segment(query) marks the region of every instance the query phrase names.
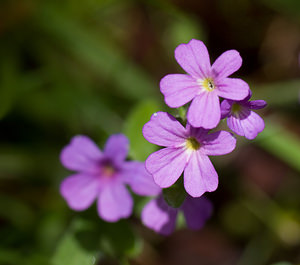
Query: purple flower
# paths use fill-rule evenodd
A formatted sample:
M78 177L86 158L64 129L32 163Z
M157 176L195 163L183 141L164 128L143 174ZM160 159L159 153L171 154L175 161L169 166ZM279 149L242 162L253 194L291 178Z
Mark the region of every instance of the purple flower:
M171 115L165 112L154 113L149 122L144 125L143 132L144 137L150 142L157 145L167 147L151 154L146 161L146 168L153 176L154 180L161 188L165 188L169 187L175 183L184 170L184 186L186 191L193 197L198 197L208 191L214 191L218 185L218 175L207 155L221 155L229 153L235 148L236 140L231 134L225 131L220 131L208 134L208 130L201 128L195 128L187 124L186 129Z
M167 205L161 194L158 198L151 200L143 209L141 218L144 225L160 234L165 235L169 235L174 231L176 223L177 214L181 211L183 212L188 228L193 230L197 230L201 228L205 225L206 220L211 217L212 211L212 206L211 202L207 199L203 197L195 198L188 196L186 198L182 205L178 208L173 208Z
M98 212L100 217L105 220L111 222L117 221L121 218L127 218L132 213L133 201L131 196L125 185L128 184L134 192L140 195L156 195L160 192L160 188L154 183L152 178L146 170L143 162L131 161L125 161L128 151L128 139L122 134L111 135L107 141L103 152L101 152L94 142L86 136L75 136L67 146L62 150L60 158L63 165L68 169L77 171L77 173L67 178L61 183L60 191L71 209L80 211L86 209L97 199Z
M199 40L192 39L188 44L182 44L177 47L175 51L175 57L180 66L189 74L170 74L166 76L161 80L160 85L161 92L165 97L165 101L168 106L172 108L176 108L184 105L192 100L187 114L187 118L190 124L194 127L202 127L208 129L215 128L219 122L221 117L220 108L219 97L234 100L243 100L249 93L249 87L247 83L240 79L227 77L240 68L242 63L242 59L236 50L230 50L223 53L211 66L208 52L206 46Z
M237 134L251 140L255 138L257 134L263 131L265 126L263 119L259 115L252 111L252 109L259 109L263 108L268 104L264 100L260 100L248 101L251 97L251 92L248 97L241 101L223 100L221 104L221 115L222 119L227 117L227 124L230 129Z

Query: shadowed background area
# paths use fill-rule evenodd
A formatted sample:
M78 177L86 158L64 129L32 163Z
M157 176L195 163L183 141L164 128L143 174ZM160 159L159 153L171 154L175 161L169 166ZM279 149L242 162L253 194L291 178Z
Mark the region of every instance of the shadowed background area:
M7 265L78 265L107 264L157 265L161 264L240 265L300 265L300 96L299 60L300 44L300 0L209 0L176 0L172 1L146 0L43 0L2 0L0 4L0 230L0 264ZM238 136L237 149L229 155L212 159L218 172L220 182L218 190L207 195L215 207L213 216L202 230L195 232L185 229L182 221L177 225L182 228L169 237L158 236L141 225L138 217L146 199L136 196L134 215L129 220L111 224L101 221L97 216L95 204L90 210L78 213L70 210L59 193L59 183L70 174L59 162L60 151L75 134L87 134L101 147L111 133L124 132L130 140L130 158L143 161L157 148L144 140L141 130L154 111L162 110L177 113L166 107L159 89L159 80L168 73L184 73L174 58L174 49L181 43L186 43L193 38L201 40L207 45L212 62L223 52L229 49L238 49L243 59L243 66L233 75L248 81L253 92L253 99L265 99L268 103L267 108L256 112L265 119L266 129L252 142ZM222 128L227 128L223 121Z

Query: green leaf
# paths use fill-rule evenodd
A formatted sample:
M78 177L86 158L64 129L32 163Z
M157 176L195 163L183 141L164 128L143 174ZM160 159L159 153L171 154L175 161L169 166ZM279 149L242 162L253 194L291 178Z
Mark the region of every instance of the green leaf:
M294 80L291 80L283 82L270 83L266 84L258 85L253 84L253 97L255 97L255 99L264 99L268 104L270 106L278 105L279 106L285 106L292 103L296 103L299 104L298 100L299 96L300 82L299 78ZM275 93L273 92L276 91Z
M175 184L168 188L164 189L163 190L163 195L164 199L168 205L174 208L179 208L182 204L184 201L186 197L186 193L183 185L183 181L181 177Z
M297 136L292 133L288 131L282 126L279 124L274 124L276 122L268 121L263 132L255 139L256 143L274 155L278 157L283 161L284 161L293 168L300 171L300 140Z
M130 144L130 151L129 153L131 158L137 160L144 161L151 153L155 151L157 147L145 140L143 136L142 131L144 124L149 121L152 114L156 112L160 109L159 105L156 101L153 100L149 101L144 101L139 104L132 110L127 119L125 123L124 130L125 135L129 138Z
M108 223L102 222L100 230L99 230L101 235L100 242L101 249L106 253L111 255L113 257L118 257L122 258L130 256L134 256L138 254L141 248L141 241L139 241L134 232L129 224L127 220L122 220L116 223Z
M73 222L69 230L62 239L59 243L55 253L52 260L53 265L95 265L97 258L97 253L83 248L75 236L75 232L82 230L86 225L82 221L78 220Z
M100 27L92 29L81 24L76 20L68 16L50 2L45 5L41 6L40 12L38 12L36 18L41 31L46 33L45 38L55 39L58 46L65 50L65 52L81 62L82 64L86 65L98 75L102 77L103 81L112 84L119 94L129 99L140 99L154 96L158 94L155 82L122 51L122 46L116 44L105 30ZM41 41L46 41L42 39Z
M170 28L166 30L168 30L168 34L165 34L166 38L168 38L167 43L168 41L169 46L168 48L172 47L172 49L176 47L180 44L183 43L187 43L192 39L200 39L204 41L205 41L206 37L202 26L197 19L192 17L177 13L174 18L173 23L170 23Z

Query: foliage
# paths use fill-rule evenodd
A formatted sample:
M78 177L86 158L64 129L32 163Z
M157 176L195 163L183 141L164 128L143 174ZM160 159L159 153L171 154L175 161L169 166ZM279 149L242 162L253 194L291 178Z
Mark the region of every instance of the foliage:
M0 236L0 264L48 265L107 264L177 264L187 262L186 257L191 257L188 264L199 264L199 260L211 264L230 264L234 259L238 265L256 264L299 265L300 225L300 182L299 93L300 87L298 57L299 49L299 0L231 1L181 1L91 0L84 2L75 0L61 1L12 0L0 2L0 117L1 121L0 154ZM208 195L216 207L211 223L199 233L176 233L169 238L156 237L142 226L136 215L127 220L109 224L101 221L93 210L80 213L69 210L59 193L59 183L68 174L59 163L59 153L74 134L87 134L101 145L110 134L123 131L130 140L130 158L143 161L156 148L143 139L141 131L144 123L149 120L151 114L163 108L163 98L159 92L159 79L168 73L181 71L173 58L173 50L180 43L188 41L192 38L205 40L212 56L212 61L227 49L239 49L244 61L241 73L250 83L255 96L268 102L268 110L259 112L266 121L266 129L251 145L244 143L228 158L214 160L220 176L220 189ZM141 208L144 200L136 196L137 209Z

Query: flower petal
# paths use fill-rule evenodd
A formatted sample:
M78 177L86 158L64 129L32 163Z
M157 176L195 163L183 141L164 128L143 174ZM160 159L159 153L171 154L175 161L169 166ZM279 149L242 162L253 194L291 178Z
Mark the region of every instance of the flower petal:
M180 44L175 50L175 57L177 61L184 70L193 77L197 79L199 78L203 79L209 76L211 69L210 63L209 54L206 47L203 42L198 40L193 39L187 44Z
M241 125L240 120L236 117L232 115L227 118L227 124L230 129L237 134L241 136L245 136L244 130L242 126Z
M165 148L153 153L147 158L146 163L146 168L149 172L149 173L153 175L154 180L161 188L165 188L169 187L176 182L182 173L186 165L187 161L187 155L184 148Z
M161 146L179 146L183 144L187 135L185 128L171 115L165 112L158 112L153 114L149 122L144 125L143 130L143 134L146 140L154 144Z
M215 86L217 86L216 92L217 90L218 96L228 99L235 100L241 100L245 99L249 94L249 90L250 92L249 86L246 82L241 79L235 78L225 78Z
M129 142L126 136L122 134L114 134L109 137L105 145L104 152L105 156L108 157L117 163L120 163L125 160L126 157L128 153L129 143Z
M100 217L106 221L111 222L115 222L122 218L126 218L130 216L132 212L133 205L133 201L131 196L124 184L119 182L115 181L106 186L101 192L98 199L98 213Z
M221 111L221 119L223 119L229 116L231 111L232 103L232 102L233 101L224 99L221 103L220 105Z
M200 90L200 86L197 83L195 79L188 75L182 74L170 74L161 79L160 84L160 89L165 98L165 101L168 106L172 108L177 108L191 101Z
M79 211L87 209L91 205L98 195L100 191L101 185L101 181L97 177L88 175L77 174L68 177L61 182L60 188L60 192L68 204L71 209Z
M227 77L238 70L241 67L242 63L242 59L238 51L234 50L228 50L219 56L212 66L212 70L213 76L214 78L221 79Z
M252 109L261 109L267 106L267 102L263 100L255 100L248 102L249 104L249 108Z
M186 127L189 137L194 137L200 141L201 143L202 138L206 136L208 134L209 130L210 129L205 129L201 127L197 128L192 126L187 122Z
M133 161L129 161L131 162L125 162L123 166L121 171L120 176L131 188L136 194L143 196L152 196L157 195L161 192L161 188L154 182L152 175L150 175L147 171L145 167L145 163L141 162Z
M187 114L187 118L190 124L194 127L202 127L206 129L211 129L216 127L220 120L220 105L218 96L213 92L204 92L194 98L190 106Z
M103 157L102 153L95 143L88 137L83 135L79 135L72 138L70 144L65 147L60 154L60 158L61 162L67 169L91 173L96 173L99 169L99 161Z
M184 172L184 186L187 193L193 197L200 197L203 193L207 192L211 192L217 189L218 183L218 176L211 162L207 156L202 154L199 152L193 152Z
M203 145L201 149L205 152L206 155L222 155L227 154L231 152L235 149L236 144L236 140L231 133L230 133L226 131L219 131L207 135L202 141Z
M149 228L163 235L169 235L174 231L175 227L176 219L178 210L175 209L168 206L164 201L163 197L161 196L160 196L156 199L152 200L146 204L143 210L141 215L142 223Z
M202 228L205 224L206 220L212 215L213 208L212 204L209 200L204 197L195 198L188 196L187 196L181 208L183 211L186 220L187 226L191 229L196 230Z
M252 111L251 110L249 114L250 115L237 118L238 117L231 116L227 119L227 123L229 128L238 135L243 136L250 140L256 138L257 134L263 131L265 126L263 120L259 115Z

